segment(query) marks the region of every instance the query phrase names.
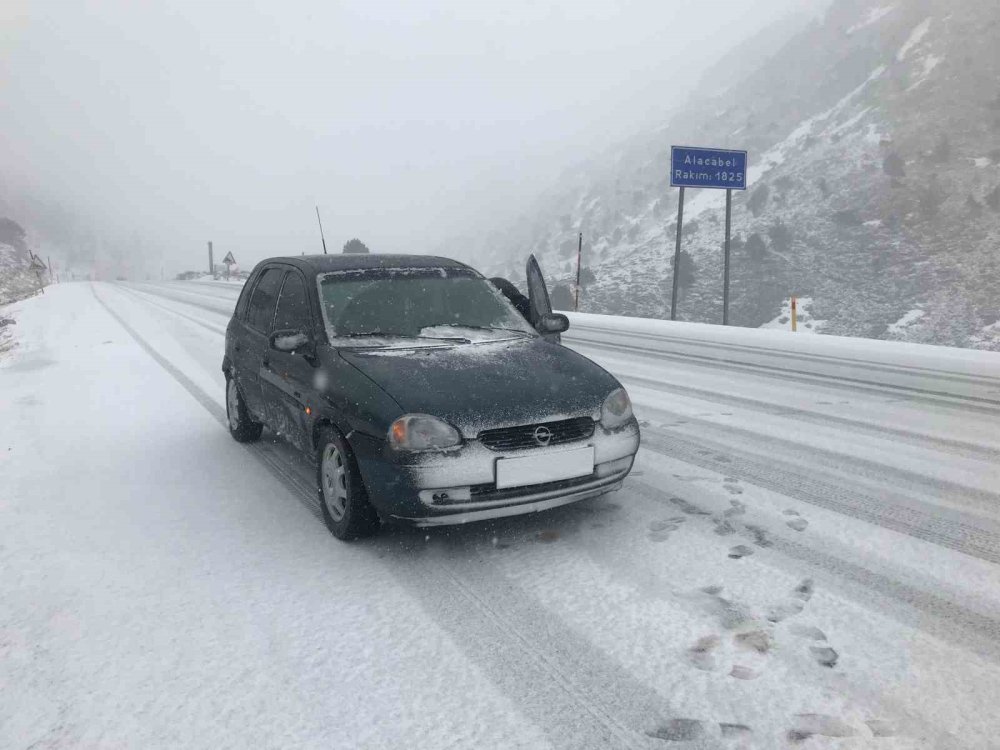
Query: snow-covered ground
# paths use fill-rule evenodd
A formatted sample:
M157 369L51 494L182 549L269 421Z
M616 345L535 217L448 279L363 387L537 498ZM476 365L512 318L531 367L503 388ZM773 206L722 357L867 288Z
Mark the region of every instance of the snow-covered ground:
M0 311L15 320L16 347L0 353L0 566L0 747L377 747L396 748L625 747L996 748L1000 742L1000 493L1000 355L903 344L578 316L565 341L613 371L629 387L645 432L636 470L619 493L529 518L431 532L394 528L363 544L339 544L317 519L308 464L273 439L249 448L233 443L223 426L222 336L239 288L207 284L124 285L67 283Z

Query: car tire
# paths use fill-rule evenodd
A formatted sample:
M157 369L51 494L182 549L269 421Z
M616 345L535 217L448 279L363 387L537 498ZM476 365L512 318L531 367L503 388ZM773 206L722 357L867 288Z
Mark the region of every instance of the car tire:
M318 498L326 526L335 537L345 541L371 536L378 530L380 523L378 515L370 502L358 469L346 441L337 430L330 426L322 426L316 439L317 477Z
M253 442L259 439L262 433L263 425L259 422L254 421L238 388L235 378L229 377L227 381L226 401L227 409L227 421L230 433L237 442L246 443Z

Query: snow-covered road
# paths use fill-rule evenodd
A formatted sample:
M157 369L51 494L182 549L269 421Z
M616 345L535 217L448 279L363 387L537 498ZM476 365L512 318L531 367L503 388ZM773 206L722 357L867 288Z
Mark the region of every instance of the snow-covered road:
M1000 369L997 355L898 349L869 341L841 350L814 337L783 352L730 331L665 335L579 316L565 341L615 372L632 394L644 432L636 469L619 493L530 517L456 529L389 529L366 543L340 544L319 523L310 467L280 441L238 446L223 429L222 339L239 287L191 283L146 285L66 284L2 311L16 319L17 347L0 358L0 747L470 747L915 748L997 748L1000 737Z

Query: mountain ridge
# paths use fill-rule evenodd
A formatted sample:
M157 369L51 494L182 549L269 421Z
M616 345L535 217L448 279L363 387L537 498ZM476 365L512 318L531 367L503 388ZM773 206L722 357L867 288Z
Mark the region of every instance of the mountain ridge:
M668 122L605 150L566 173L522 222L491 234L479 260L492 272L518 278L525 253L534 252L555 287L573 283L577 232L583 232L585 262L596 278L582 293L581 310L664 318L669 314L677 191L670 188L667 171L671 142L750 150L750 191L734 196L731 322L756 327L776 318L790 296L809 296L821 332L1000 350L1000 258L1000 54L991 40L1000 37L1000 5L977 0L954 5L938 0L899 2L836 0L819 20L808 23L733 86L692 100ZM689 281L678 300L679 319L707 322L722 321L722 191L688 191L683 241Z

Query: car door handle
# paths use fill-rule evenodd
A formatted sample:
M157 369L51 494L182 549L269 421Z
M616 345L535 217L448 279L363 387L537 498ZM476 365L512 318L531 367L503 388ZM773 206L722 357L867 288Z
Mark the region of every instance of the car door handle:
M262 361L263 368L264 367L269 369L269 358L265 356Z

